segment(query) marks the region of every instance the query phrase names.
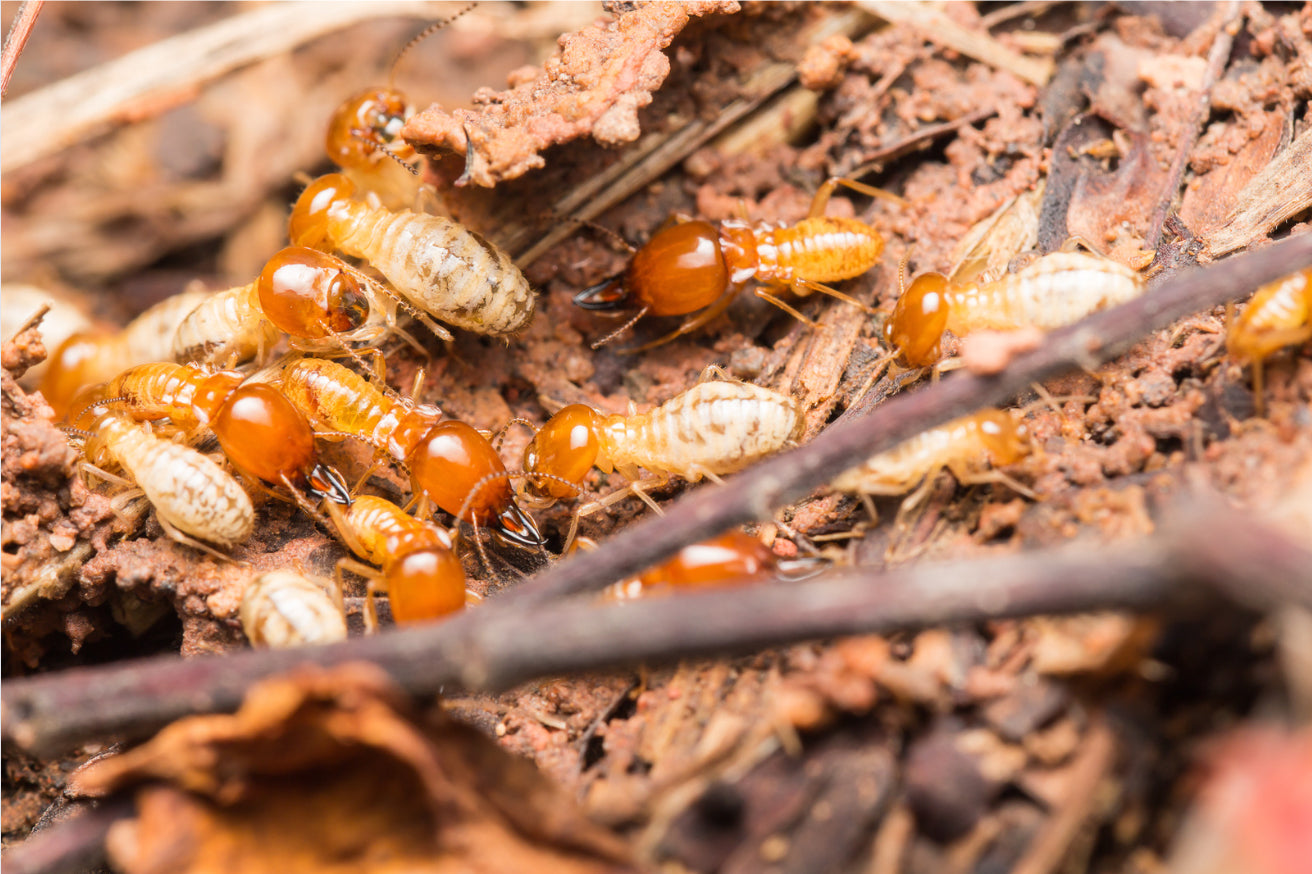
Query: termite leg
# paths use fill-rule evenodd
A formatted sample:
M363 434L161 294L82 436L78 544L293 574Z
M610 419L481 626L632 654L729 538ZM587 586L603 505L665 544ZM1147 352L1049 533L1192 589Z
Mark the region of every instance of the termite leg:
M793 280L792 287L793 291L801 296L801 289L820 292L857 308L868 314L874 314L877 310L864 304L847 294L822 283L804 279Z
M1068 237L1057 250L1064 253L1074 252L1081 248L1098 257L1106 259L1107 257L1103 252L1095 247L1090 240L1079 234Z
M742 382L733 378L722 368L718 365L714 364L710 364L700 373L696 384L700 384L712 381L723 381Z
M237 560L182 532L165 519L160 513L156 512L156 518L167 536L174 541L199 550L221 561L232 562L239 565L250 566L247 562Z
M696 330L724 312L733 300L736 291L731 285L718 299L699 312L687 319L674 331L653 341L640 346L623 350L620 354L629 355L639 353L665 344L683 335Z
M802 314L797 310L779 298L764 290L763 288L758 287L753 291L756 296L774 305L810 327L816 329L820 329L820 325Z
M866 195L885 199L904 207L908 205L907 201L899 196L885 190L859 182L853 179L842 177L829 177L817 190L807 217L814 218L822 216L833 193L837 186L841 185Z
M991 484L1000 484L1005 485L1017 493L1031 500L1037 500L1037 496L1033 491L1002 471L994 470L974 473L951 471L960 484L969 486Z
M1253 385L1253 391L1255 399L1255 409L1258 419L1266 419L1264 392L1264 361L1260 356L1252 361Z
M336 562L335 573L339 586L341 585L341 572L345 569L366 578L365 612L364 621L366 633L375 633L379 626L377 614L376 599L378 592L385 589L380 578L380 572L375 568L348 557L343 557Z
M90 485L86 480L86 474L94 475L107 482L144 494L142 490L138 488L135 483L127 479L111 473L87 461L83 461L80 465L80 469L84 476L84 485Z

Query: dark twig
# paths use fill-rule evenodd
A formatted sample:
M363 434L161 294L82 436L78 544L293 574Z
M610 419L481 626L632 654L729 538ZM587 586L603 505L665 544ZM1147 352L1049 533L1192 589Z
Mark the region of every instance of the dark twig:
M31 835L27 840L7 850L3 856L3 866L7 874L77 874L104 863L104 840L109 829L115 822L133 814L133 805L130 796L120 796L97 803L92 809L72 814L67 818Z
M763 519L871 453L883 450L918 432L985 405L1005 402L1038 381L1080 365L1090 367L1125 351L1134 341L1187 315L1242 296L1258 286L1312 262L1312 234L1305 234L1191 273L1172 276L1146 296L1052 334L1040 348L1017 357L1008 372L987 378L960 373L928 389L888 400L873 417L865 399L810 444L757 467L722 486L703 489L675 503L666 516L634 525L601 549L560 563L502 599L438 626L396 632L312 650L245 652L214 659L170 657L7 682L3 690L3 736L30 748L55 748L112 732L148 729L188 713L233 709L253 682L306 662L328 665L358 660L374 661L411 692L430 692L447 683L500 684L534 674L719 648L737 648L800 638L996 615L982 608L1005 598L1000 615L1029 611L1144 605L1152 600L1135 588L1121 594L1113 578L1137 574L1109 572L1105 553L1098 556L1100 585L1090 584L1087 601L1056 603L1036 585L1021 598L996 572L971 571L972 586L954 589L957 602L905 582L940 573L926 568L892 576L908 587L904 602L888 601L887 578L881 578L878 602L857 610L826 588L807 588L802 604L789 603L783 619L767 626L761 611L780 608L785 593L764 589L646 604L641 609L603 612L587 605L543 606L554 597L598 588L656 562L684 546L748 521ZM1238 580L1265 579L1280 550L1265 545L1243 553L1234 567L1215 557L1197 572L1205 577L1219 566ZM677 650L654 630L675 615L684 634ZM1198 544L1233 544L1240 539L1238 522ZM870 577L846 585L870 598ZM729 616L753 624L729 637ZM1179 565L1202 551L1196 544L1176 559ZM1284 577L1302 579L1295 563ZM610 633L609 651L598 641Z
M879 572L853 570L802 583L793 582L654 600L635 605L599 606L582 601L547 604L532 610L483 609L434 627L402 630L325 647L288 651L254 651L185 660L169 656L7 683L3 691L3 736L31 750L48 751L112 732L142 732L189 713L235 710L249 686L267 676L307 664L330 666L361 660L374 662L411 694L432 694L453 683L472 689L500 689L539 676L705 654L736 652L793 641L1036 614L1061 614L1099 609L1142 610L1209 603L1202 582L1225 591L1244 589L1246 602L1266 608L1279 601L1312 605L1312 554L1289 538L1243 515L1208 502L1196 501L1163 524L1156 538L1109 550L1080 547ZM1202 544L1227 544L1222 561Z
M1145 248L1155 251L1160 243L1163 226L1175 200L1190 155L1210 111L1213 86L1222 73L1229 58L1235 34L1242 19L1242 3L1238 0L1229 0L1223 5L1217 3L1218 31L1209 54L1207 66L1191 113L1185 122L1180 141L1171 165L1161 198L1153 213L1145 237Z
M21 4L0 51L0 97L5 96L14 69L45 0L28 0Z

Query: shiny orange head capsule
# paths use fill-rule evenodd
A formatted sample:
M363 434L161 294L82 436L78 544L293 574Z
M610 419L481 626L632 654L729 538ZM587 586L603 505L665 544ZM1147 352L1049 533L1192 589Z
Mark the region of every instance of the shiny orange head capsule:
M559 480L580 484L597 459L600 443L596 431L602 416L587 405L576 404L563 407L539 430L524 452L523 469L530 474L548 474L558 479L528 477L528 488L539 497L568 498L577 496L579 489L572 489Z
M583 291L574 297L574 303L585 309L602 310L638 306L657 316L683 315L709 306L724 294L729 286L729 271L721 248L719 231L708 221L690 221L664 228L636 253L624 274Z
M406 99L400 92L390 88L373 88L355 95L341 104L331 118L325 144L329 158L342 168L366 167L381 157L381 152L396 139L411 112Z
M281 330L291 335L308 339L321 339L334 334L344 334L364 326L370 314L370 298L363 284L363 279L336 257L311 248L292 246L283 249L267 262L258 280L259 303L263 314Z
M893 312L884 328L884 338L887 345L898 353L901 358L912 366L928 366L936 363L940 357L942 337L947 325L949 313L948 281L945 276L935 273L926 273L917 277L898 299Z
M69 336L50 357L50 362L41 382L39 390L59 417L78 411L70 405L76 394L87 385L86 374L88 363L94 364L99 356L102 340L100 335L79 331Z
M384 569L384 580L388 593L391 612L396 622L403 623L436 619L463 609L466 603L466 579L462 565L454 552L448 549L434 548L416 550L400 556Z
M298 246L321 247L328 238L328 214L334 203L352 197L355 192L355 185L345 175L333 173L322 176L313 182L303 191L293 208L289 221L289 237L292 244Z
M351 499L346 485L332 469L319 463L312 430L304 416L274 388L266 384L247 384L233 390L219 409L210 425L225 453L239 469L272 483L288 483L339 503L349 504Z
M1030 444L1028 432L1024 425L1016 422L1008 412L1001 410L986 410L980 412L977 416L981 441L989 462L994 468L1016 463L1030 454Z
M719 537L685 547L670 560L642 573L639 578L645 587L666 586L689 588L721 585L728 582L741 581L745 582L773 572L777 562L773 552L756 538L740 531L734 531Z
M524 546L539 546L543 540L533 521L515 503L513 490L503 463L486 438L471 426L455 420L447 420L435 425L405 458L417 490L424 492L441 508L474 525L488 526L511 542Z

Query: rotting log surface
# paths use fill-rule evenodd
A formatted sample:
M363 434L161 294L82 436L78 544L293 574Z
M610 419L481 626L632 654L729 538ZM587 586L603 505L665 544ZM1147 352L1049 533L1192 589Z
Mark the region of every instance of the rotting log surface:
M505 684L558 671L830 635L971 618L1158 604L1166 592L1142 587L1133 560L1115 574L1105 553L1098 553L1097 580L1125 578L1137 584L1126 590L1096 586L1089 600L1045 601L1020 594L992 604L977 591L956 587L952 610L918 588L937 572L931 568L898 572L908 596L922 598L918 607L880 613L888 588L864 617L847 601L824 602L822 586L843 587L844 580L794 587L808 597L769 606L769 598L790 596L767 588L644 605L645 611L607 611L606 632L615 635L606 646L595 645L584 658L586 635L604 613L589 605L543 605L549 600L600 587L655 562L683 546L743 522L768 518L773 509L801 496L867 455L884 450L920 431L988 404L1007 401L1032 383L1080 366L1090 367L1121 354L1142 337L1192 313L1229 301L1312 261L1312 234L1304 234L1203 269L1173 276L1145 296L1050 335L1038 349L1017 358L1005 373L992 377L959 375L914 394L889 400L874 417L872 406L858 403L841 420L811 443L752 469L722 487L707 489L673 504L667 516L635 525L602 549L550 569L500 601L437 626L396 632L306 651L258 651L184 661L167 657L10 682L3 691L3 736L31 749L53 749L110 732L147 730L189 713L235 708L253 681L307 662L330 665L357 660L375 661L412 693L429 693L456 682L476 687ZM647 637L662 611L672 611L695 631L668 645ZM749 616L750 624L733 640L724 625L686 623L687 617ZM761 628L762 617L744 613L758 598L783 617L781 627ZM523 665L507 670L494 660L514 641ZM1200 549L1193 535L1171 555L1180 563ZM1280 565L1279 549L1244 552L1246 562L1266 557ZM800 608L813 603L834 611L813 622ZM1307 564L1305 555L1272 571L1277 578ZM868 599L870 577L862 574L852 589ZM1187 562L1202 574L1209 565Z

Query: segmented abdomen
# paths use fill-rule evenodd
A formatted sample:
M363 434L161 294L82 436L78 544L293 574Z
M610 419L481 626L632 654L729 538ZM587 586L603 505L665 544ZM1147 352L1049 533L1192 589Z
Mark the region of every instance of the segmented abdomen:
M243 592L240 613L243 630L252 644L258 646L282 647L331 642L345 639L347 635L346 623L340 604L340 592L332 581L311 579L289 571L273 571L260 576L251 582Z
M330 208L328 233L343 252L367 260L388 279L394 288L422 310L449 324L482 334L501 335L514 333L527 326L534 312L535 298L527 282L508 255L475 233L448 219L412 213L406 209L395 213L354 201L343 201Z
M909 491L931 474L955 462L960 469L963 465L981 469L987 461L980 437L978 417L970 416L922 432L887 451L873 456L860 466L844 472L832 482L832 487L839 491L873 494L899 494Z
M1253 295L1249 303L1232 325L1227 341L1231 354L1241 359L1264 358L1286 345L1306 339L1306 333L1312 333L1312 266L1292 275L1260 287Z
M988 283L964 285L949 292L948 329L959 336L980 329L1011 330L1027 327L1049 330L1071 324L1101 309L1118 305L1141 295L1145 288L1143 280L1132 270L1108 259L1081 254L1060 252L1046 255L1019 272Z
M277 343L280 333L264 316L260 308L256 282L213 294L191 311L178 326L172 342L172 356L176 361L215 363L231 366L266 352Z
M172 363L161 362L135 366L118 375L106 385L104 396L112 399L123 398L136 418L152 419L167 417L180 427L188 428L197 424L195 413L192 407L192 399L199 380L203 375L199 370Z
M641 467L656 473L677 475L696 480L707 472L718 475L735 472L798 441L804 425L801 409L792 398L751 384L705 381L647 413L628 417L610 416L601 430L610 460L623 473L626 468Z
M795 225L757 233L758 279L764 282L786 284L800 279L823 283L834 282L862 275L877 263L884 246L882 237L869 226L854 219L830 217L807 218Z
M407 553L420 549L441 548L450 549L452 544L445 531L410 515L393 503L382 498L367 495L359 497L345 513L346 524L356 536L365 553L361 557L373 564L382 566Z
M245 541L253 531L254 513L250 497L235 479L207 457L190 448L152 434L123 414L109 413L99 423L96 436L102 440L106 451L145 493L159 517L186 534L226 547Z

